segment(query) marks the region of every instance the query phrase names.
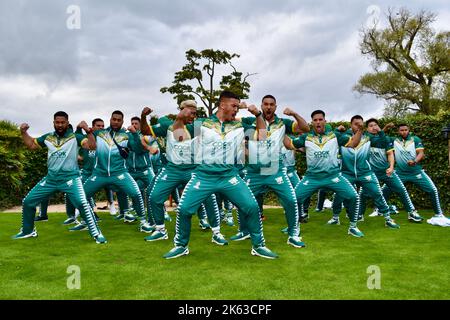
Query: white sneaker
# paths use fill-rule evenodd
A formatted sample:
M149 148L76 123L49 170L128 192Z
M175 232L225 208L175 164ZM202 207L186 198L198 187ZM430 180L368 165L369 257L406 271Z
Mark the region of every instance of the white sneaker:
M378 209L375 209L369 216L369 217L373 217L382 216L382 214L378 212Z
M332 208L332 201L331 201L327 199L325 199L324 202L323 208L328 208L328 209Z
M110 215L115 215L117 214L117 210L114 203L110 204L109 207Z

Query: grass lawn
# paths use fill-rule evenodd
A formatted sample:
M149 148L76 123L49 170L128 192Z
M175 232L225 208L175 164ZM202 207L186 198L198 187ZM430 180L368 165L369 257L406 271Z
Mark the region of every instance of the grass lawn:
M404 211L395 217L402 229L391 230L384 227L383 218L367 218L359 226L366 238L358 239L347 235L348 220L343 217L341 226L329 226L325 224L331 215L330 211L310 214L310 222L302 226L302 234L307 247L302 249L296 249L286 244L286 236L279 231L286 225L282 209L266 209L265 213L264 232L268 247L281 256L276 261L250 256L251 241L232 242L229 246L219 247L211 242L211 232L199 230L197 217L193 217L193 226L189 255L174 260L166 260L161 257L171 248L174 231L174 221L168 224L170 240L148 243L143 240L145 234L137 232L137 225L126 225L122 222L114 221L108 213L101 213L100 227L108 241L107 245L98 245L89 237L87 232L68 232L62 223L66 215L61 213L50 214L50 221L37 223L38 238L11 241L12 235L18 232L21 221L20 214L0 213L0 299L450 299L450 229L429 225L408 223ZM81 273L81 290L69 290L66 285L68 277L67 268L72 265L80 266ZM367 289L367 267L377 265L381 271L381 290L371 290ZM236 232L237 228L223 225L222 232L228 238ZM429 211L420 211L427 219L433 214Z

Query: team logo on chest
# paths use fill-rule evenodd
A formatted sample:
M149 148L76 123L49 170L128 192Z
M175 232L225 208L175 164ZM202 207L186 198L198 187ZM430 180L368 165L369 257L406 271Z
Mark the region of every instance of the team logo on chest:
M339 177L337 177L331 180L333 181L331 182L335 183L339 183L340 181Z
M364 177L368 182L372 181L372 177L373 176L369 175Z
M199 188L200 190L200 186L201 182L199 181L197 182L196 183L193 187L193 188L198 190Z
M275 179L276 183L280 185L281 184L283 184L283 177L278 177Z
M67 181L66 185L67 183L67 186L71 187L73 184L73 180L68 180L70 181Z
M235 177L234 177L228 181L233 185L237 185L239 182L237 178Z

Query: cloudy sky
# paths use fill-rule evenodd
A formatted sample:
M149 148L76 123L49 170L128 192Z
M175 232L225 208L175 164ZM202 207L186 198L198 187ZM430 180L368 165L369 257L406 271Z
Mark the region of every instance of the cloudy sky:
M405 6L414 11L425 9L438 13L437 30L450 30L450 7L445 0L415 1L383 1L237 0L107 0L53 0L1 0L0 8L0 119L7 119L17 123L28 122L31 127L30 132L36 135L50 131L53 112L64 110L69 113L71 122L76 125L82 119L90 121L96 116L107 120L114 109L122 109L128 118L139 113L143 106L152 106L159 115L176 111L176 105L171 95L160 93L159 88L170 85L174 74L184 65L185 51L189 49L201 50L207 48L221 49L242 55L234 64L242 71L258 74L250 78L251 92L247 102L259 104L261 97L268 93L276 95L280 109L289 105L306 118L315 107L323 108L331 120L347 119L357 112L366 117L379 116L383 113L383 102L372 97L359 97L351 88L362 74L370 70L369 62L358 50L359 30L379 13L382 20L387 8ZM72 15L66 11L71 4L80 8L80 29L69 29L66 24Z

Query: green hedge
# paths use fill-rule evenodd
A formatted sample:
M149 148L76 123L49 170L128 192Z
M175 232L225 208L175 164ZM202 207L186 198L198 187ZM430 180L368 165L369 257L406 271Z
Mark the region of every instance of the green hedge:
M46 150L28 151L24 150L17 127L9 122L0 121L0 176L3 182L0 188L0 209L20 204L22 198L46 173ZM450 123L450 111L436 116L413 116L402 120L380 119L380 126L392 121L396 123L405 122L410 125L411 131L422 139L425 146L425 152L426 156L423 162L423 166L434 182L439 190L443 209L448 211L450 207L450 175L448 157L448 141L444 139L441 131L443 127ZM417 208L431 208L431 204L426 194L411 185L406 185ZM304 154L297 153L297 169L300 176L304 174L306 164ZM265 199L265 204L277 204L276 197L270 192ZM348 122L331 123L332 127L342 123L348 128ZM400 205L398 199L394 196L391 202ZM51 202L59 201L63 198L59 196ZM99 197L104 198L103 193L99 192ZM390 135L396 135L393 130Z

